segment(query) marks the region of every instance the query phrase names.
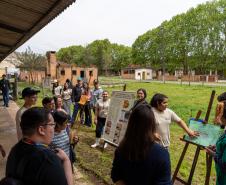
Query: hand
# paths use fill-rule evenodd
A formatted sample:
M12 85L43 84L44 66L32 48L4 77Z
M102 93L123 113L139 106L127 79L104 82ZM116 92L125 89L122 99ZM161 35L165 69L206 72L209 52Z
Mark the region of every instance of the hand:
M191 130L190 130L186 133L190 136L188 137L195 137L199 136L199 132Z
M209 146L207 147L215 152L216 152L216 146L215 145L211 145Z
M154 133L154 134L156 141L161 141L161 137L158 133Z
M94 119L94 124L97 125L97 119Z
M210 155L213 156L217 153L214 151L215 149L214 150L210 147L212 146L208 147L205 147L206 152Z
M67 155L62 149L58 148L54 149L58 152L56 154L61 160L61 161L65 162L63 161L69 160L68 156Z
M3 158L6 156L6 153L3 147L0 145L0 151Z
M78 136L74 136L73 139L74 144L77 144L79 141L79 137Z

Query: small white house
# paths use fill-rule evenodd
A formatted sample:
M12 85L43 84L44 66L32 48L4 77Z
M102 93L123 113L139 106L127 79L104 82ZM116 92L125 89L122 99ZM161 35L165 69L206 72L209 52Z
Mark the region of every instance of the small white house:
M127 79L143 80L152 80L153 78L152 69L150 68L136 68L130 67L132 68L126 68L121 70L122 78Z

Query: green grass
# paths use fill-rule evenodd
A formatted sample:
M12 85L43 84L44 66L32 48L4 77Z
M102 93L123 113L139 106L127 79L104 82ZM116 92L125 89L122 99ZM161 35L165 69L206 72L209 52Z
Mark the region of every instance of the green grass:
M187 121L191 117L195 117L198 110L202 110L201 118L204 119L207 108L212 90L216 90L216 96L223 92L224 92L224 88L220 87L194 86L170 84L154 83L143 83L132 81L127 81L127 91L135 91L139 88L143 88L147 90L148 95L147 97L148 103L154 94L158 92L166 94L169 98L169 107L175 111L183 120ZM76 148L76 151L78 159L78 165L84 169L91 172L100 178L108 184L112 184L110 177L111 166L113 157L114 149L113 147L109 147L103 152L99 149L93 149L89 146L94 143L95 139L95 132L94 127L90 128L80 127L79 132L80 141ZM172 124L170 128L171 134L171 140L170 153L172 174L173 174L182 151L185 144L180 140L184 133L182 129L178 126L176 124ZM194 175L193 179L192 184L196 185L200 184L204 184L205 174L206 169L205 166L205 151L201 151ZM179 172L179 176L186 180L188 179L196 148L193 146L189 146L188 150L183 163ZM215 184L215 174L214 163L213 165L211 175L210 183L211 185ZM214 117L216 102L216 98L215 98L210 117L209 122L211 123ZM110 92L122 89L121 87L115 87L106 89ZM111 81L117 81L125 82L120 79L116 78L111 79ZM45 90L45 94L51 94L50 91ZM106 78L101 78L106 82L110 80ZM21 89L26 84L20 84ZM42 97L43 93L39 93L39 97ZM38 105L40 105L41 98L39 98ZM21 100L17 103L21 105Z

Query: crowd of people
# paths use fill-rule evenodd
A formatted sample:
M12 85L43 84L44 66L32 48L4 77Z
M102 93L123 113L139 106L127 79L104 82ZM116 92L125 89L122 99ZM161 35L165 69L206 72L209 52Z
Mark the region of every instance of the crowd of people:
M73 184L73 164L76 160L75 147L79 140L78 136L73 127L77 121L89 127L94 123L96 127L96 138L95 143L90 147L95 148L100 146L100 140L102 136L110 104L110 100L108 91L102 89L99 84L98 80L94 80L92 90L87 82L83 82L79 77L74 87L69 79L61 87L56 80L53 85L53 97L47 97L43 98L42 103L43 107L35 107L39 91L29 87L24 88L22 92L23 105L18 111L16 115L16 123L18 142L11 150L8 157L6 169L6 177L15 178L20 180L27 184L47 185L56 184ZM172 110L168 108L168 98L166 95L159 93L154 94L149 104L147 101L147 93L145 89L141 88L137 90L137 99L130 111L127 129L125 133L124 137L115 151L111 174L111 178L116 185L149 185L153 184L158 185L171 185L171 169L169 152L170 148L170 124L174 122L178 124L190 137L198 137L199 133L190 129L184 121ZM216 163L217 179L217 185L226 184L226 133L224 133L217 142L216 146L211 146L206 148L206 152L214 157ZM226 93L219 96L215 122L224 126L226 122ZM5 152L0 144L0 149L3 156L5 156ZM72 105L74 110L71 112ZM108 145L105 143L104 148Z

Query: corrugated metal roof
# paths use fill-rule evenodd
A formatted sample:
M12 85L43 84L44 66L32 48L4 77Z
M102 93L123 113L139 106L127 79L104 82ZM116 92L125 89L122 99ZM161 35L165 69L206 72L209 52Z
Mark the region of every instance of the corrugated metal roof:
M8 55L15 50L51 21L63 11L76 0L1 0L0 3L0 62Z

